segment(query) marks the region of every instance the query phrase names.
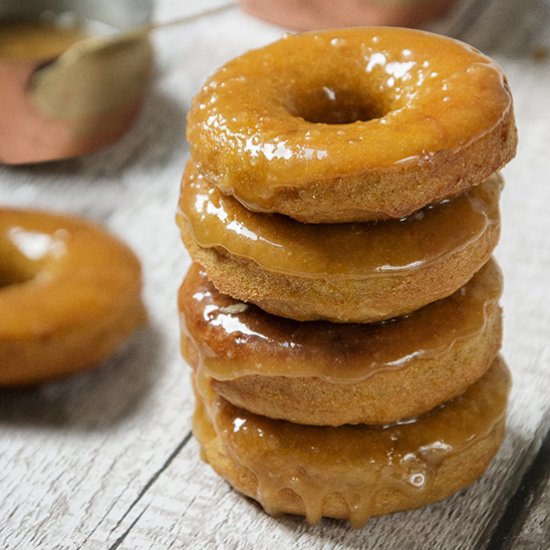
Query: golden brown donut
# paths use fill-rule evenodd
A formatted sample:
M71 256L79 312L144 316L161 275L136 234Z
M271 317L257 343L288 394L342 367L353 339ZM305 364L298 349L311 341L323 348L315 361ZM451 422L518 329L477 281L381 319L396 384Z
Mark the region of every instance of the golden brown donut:
M257 414L303 424L335 426L348 423L384 424L419 415L462 393L485 373L493 361L501 344L501 312L498 302L502 289L502 278L496 262L490 261L467 285L447 299L429 305L404 318L376 325L335 325L324 322L303 323L277 317L218 293L197 264L192 266L180 290L179 307L182 324L182 351L201 383L207 384L212 380L214 390L232 404Z
M118 348L136 328L145 322L145 312L141 299L141 268L138 260L129 248L100 228L81 219L33 210L0 209L0 341L0 386L11 386L37 383L85 369L101 361Z
M353 527L360 527L371 517L419 507L446 498L470 484L484 472L502 440L510 381L509 372L501 359L497 358L491 369L463 395L412 422L377 428L362 425L331 427L305 426L258 416L233 406L215 394L205 397L197 395L197 408L194 423L194 433L202 446L202 455L219 475L225 478L235 489L259 502L267 512L273 515L284 513L305 515L309 523L315 523L323 516L350 520Z
M312 32L291 36L230 61L209 78L194 100L188 117L187 134L192 156L200 172L226 194L231 194L252 211L283 213L306 223L333 223L401 218L429 204L455 195L484 181L514 156L517 140L511 95L503 73L492 60L471 47L450 38L416 30L385 27L373 27Z
M498 241L500 225L498 201L502 185L501 176L494 175L481 185L444 204L425 208L406 220L393 220L382 223L322 224L303 224L284 216L252 213L230 197L225 197L189 164L183 178L178 215L183 240L193 259L203 266L212 282L221 292L256 305L273 314L299 320L325 319L334 322L373 322L405 314L451 294L464 285L489 258Z

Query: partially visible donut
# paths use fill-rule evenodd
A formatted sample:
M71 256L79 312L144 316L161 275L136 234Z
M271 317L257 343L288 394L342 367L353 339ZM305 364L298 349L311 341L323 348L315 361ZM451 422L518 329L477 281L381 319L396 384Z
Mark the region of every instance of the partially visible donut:
M484 472L498 448L503 436L507 401L510 385L510 374L503 361L498 357L489 371L460 397L437 408L412 422L377 428L363 425L335 427L305 426L258 416L233 406L216 395L208 396L197 395L197 406L193 430L201 445L203 456L217 473L227 480L235 489L258 501L269 514L276 515L287 513L305 515L309 523L317 523L323 516L350 520L353 527L360 527L371 517L419 507L446 498L470 484Z
M252 305L239 302L218 293L197 264L192 266L179 292L179 309L182 322L182 351L201 384L211 384L216 392L236 406L261 415L307 425L385 424L420 415L462 393L486 372L500 348L502 330L501 311L498 303L502 289L502 278L496 262L491 261L464 287L448 298L429 305L403 318L380 324L334 324L323 322L302 323L270 315Z
M514 156L517 140L511 95L504 75L496 63L473 48L455 40L417 30L380 27L314 32L291 36L237 58L218 70L195 97L188 117L187 134L193 158L200 172L226 194L231 194L251 210L282 213L306 223L364 221L407 216L427 204L448 198L484 181Z
M128 247L102 229L81 219L33 210L0 209L0 386L9 386L33 384L85 369L101 361L114 351L140 325L144 323L146 315L141 299L141 269L139 261Z
M189 164L182 182L178 218L183 240L192 258L201 264L217 289L235 298L252 303L273 314L299 320L325 319L334 322L373 322L405 314L451 294L461 287L488 261L499 238L500 222L498 202L502 185L502 178L497 173L484 183L443 204L425 208L406 220L393 220L382 223L304 224L283 216L252 213L230 197L225 197Z

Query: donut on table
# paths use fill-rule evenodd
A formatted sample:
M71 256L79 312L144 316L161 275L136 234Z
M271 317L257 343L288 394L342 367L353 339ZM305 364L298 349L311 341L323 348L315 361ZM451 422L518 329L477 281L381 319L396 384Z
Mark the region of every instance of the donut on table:
M138 260L128 247L102 229L81 219L33 210L0 209L0 319L0 386L10 386L32 384L85 369L101 361L114 351L139 326L145 322L146 315L141 299L141 268Z
M446 498L471 483L481 475L498 449L503 436L507 401L510 384L509 372L501 359L497 358L490 370L463 395L411 422L377 428L363 425L332 427L306 426L265 418L235 407L216 395L197 395L197 406L194 423L194 433L201 445L203 458L237 490L256 500L272 515L287 513L305 515L309 523L315 523L323 516L350 520L353 527L360 527L371 517L419 507Z
M517 140L511 95L505 77L495 62L468 45L446 37L411 29L373 27L307 33L291 36L237 58L218 70L195 97L188 117L187 134L193 159L201 173L224 193L232 195L251 210L282 213L306 223L363 221L404 217L430 203L451 197L483 182L515 155Z
M381 324L339 325L323 322L302 323L274 316L218 293L197 264L192 266L180 290L178 303L182 321L182 353L194 370L197 383L207 386L211 383L217 393L236 406L267 417L283 419L300 424L334 426L353 423L384 424L419 415L462 393L486 372L500 348L502 331L501 309L498 304L502 289L502 278L496 262L490 261L467 285L447 299L429 305L404 318Z
M235 298L252 303L273 314L299 320L323 319L335 322L372 322L405 314L451 294L461 287L486 263L498 241L500 225L498 201L503 181L498 174L491 176L486 182L443 204L426 208L405 220L393 220L382 223L303 224L285 216L252 213L230 197L225 197L189 164L183 178L177 219L184 243L194 260L201 264L217 289Z

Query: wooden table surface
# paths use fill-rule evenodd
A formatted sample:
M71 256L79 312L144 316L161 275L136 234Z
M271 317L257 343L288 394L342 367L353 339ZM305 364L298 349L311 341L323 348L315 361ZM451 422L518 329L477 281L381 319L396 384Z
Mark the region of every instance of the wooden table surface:
M190 432L193 399L186 368L178 353L178 326L174 295L189 262L179 240L174 218L179 179L188 155L184 139L185 115L190 99L210 72L231 57L280 37L283 30L254 20L235 8L157 34L157 67L151 92L139 121L127 136L112 148L86 158L42 166L0 169L0 204L47 208L86 216L103 223L129 243L142 259L146 278L145 295L151 322L122 350L96 370L35 389L0 392L0 548L6 549L295 548L446 548L550 548L548 465L550 410L550 62L550 4L542 0L466 0L445 20L432 28L465 39L496 57L508 74L515 98L520 137L518 156L504 171L507 183L502 202L504 228L497 255L505 272L505 356L514 376L506 440L487 474L469 489L444 502L419 510L371 520L363 530L352 530L344 523L326 519L313 528L296 518L271 519L258 506L235 493L198 458L198 447ZM157 5L157 20L204 9L217 2L162 0Z

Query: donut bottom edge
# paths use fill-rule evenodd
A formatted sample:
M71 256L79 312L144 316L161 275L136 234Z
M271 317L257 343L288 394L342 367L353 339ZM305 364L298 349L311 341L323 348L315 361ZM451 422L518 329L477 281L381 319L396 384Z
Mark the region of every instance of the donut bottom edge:
M321 437L333 441L335 432L346 428L313 428L276 420L272 431L261 417L251 421L262 427L260 437L261 447L245 450L264 471L252 470L246 462L250 457L241 457L234 447L228 445L224 438L233 437L243 425L242 414L249 418L251 414L236 408L228 417L234 418L230 434L218 425L219 406L224 407L224 399L208 397L205 401L196 391L197 406L192 430L200 445L202 459L206 462L237 491L261 504L265 511L272 516L287 514L305 516L309 523L315 524L323 517L348 520L353 528L362 527L369 518L419 508L445 499L467 487L483 474L496 454L504 437L507 399L510 386L509 371L499 356L482 382L473 385L466 397L450 403L451 417L435 409L435 416L420 417L417 422L423 424L420 433L427 428L442 433L453 428L445 426L449 418L463 419L470 415L483 414L482 409L493 411L482 421L484 428L474 437L462 437L462 443L448 454L443 454L433 463L427 481L423 478L418 490L407 490L390 472L395 468L396 476L409 460L404 455L396 464L393 458L384 467L370 459L358 468L352 456L357 452L344 445L344 454L351 452L350 458L337 453L339 467L346 464L337 477L329 477L328 487L319 485L324 475L307 487L297 480L312 468L313 477L320 467L314 450L305 454L294 454L293 443L281 439L288 429L296 434L305 429L304 441L311 441L307 430L330 430ZM283 479L279 472L270 470L271 459L263 453L279 452L278 447L289 453ZM378 435L370 435L372 427L365 426L365 438L376 447ZM412 442L422 452L421 442L416 439ZM373 474L382 483L372 485ZM388 447L385 456L387 461L393 451ZM445 437L435 445L446 445ZM386 444L393 447L392 439L386 439ZM349 444L358 439L352 434ZM373 428L381 434L385 428ZM340 432L346 440L349 432ZM402 430L397 424L392 429ZM331 453L339 449L330 447Z
M127 305L104 320L96 320L85 327L79 326L72 326L43 341L8 341L0 342L0 356L5 359L0 372L0 387L14 388L31 386L55 380L94 368L100 367L103 362L123 346L136 331L147 324L147 313L144 305L140 298L136 298L133 303Z
M182 232L182 239L193 260L203 266L210 280L219 291L236 299L252 303L271 314L300 321L325 320L335 323L368 323L381 321L409 313L437 300L446 298L467 283L489 260L499 238L500 232L499 227L491 227L478 242L437 263L407 275L400 279L395 277L349 280L336 280L314 279L282 274L268 271L252 260L238 257L221 248L203 248L188 234ZM370 296L369 301L359 299L365 296Z
M301 378L249 376L225 381L212 380L214 390L234 405L260 415L302 424L328 426L355 424L383 425L426 413L442 402L446 402L462 394L488 371L501 346L502 336L502 315L499 307L494 307L486 329L470 341L457 343L440 357L417 362L410 368L398 372L386 371L364 382L349 384L332 384L318 378ZM401 384L402 391L396 391Z
M449 459L438 475L441 480L435 495L433 490L429 499L419 499L414 503L395 490L387 489L383 492L378 493L370 514L370 518L417 509L446 499L466 488L483 475L500 447L505 432L505 423L502 419L490 435L485 439L472 445L466 457L461 455ZM267 510L265 504L259 503L257 494L258 482L254 474L227 455L219 438L201 445L201 458L211 466L213 470L238 492L260 504L266 513L274 517L279 517L286 514L306 517L306 512L303 500L296 493L289 489L283 489L274 496ZM351 521L349 507L340 493L330 493L322 501L322 517L350 521L353 528L362 528L368 520L357 522ZM313 525L318 521L307 521Z

